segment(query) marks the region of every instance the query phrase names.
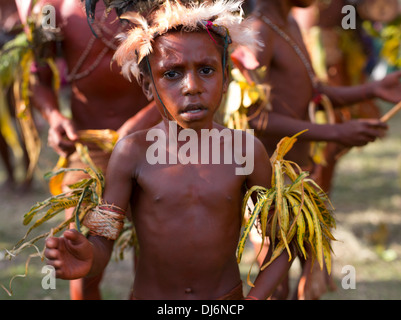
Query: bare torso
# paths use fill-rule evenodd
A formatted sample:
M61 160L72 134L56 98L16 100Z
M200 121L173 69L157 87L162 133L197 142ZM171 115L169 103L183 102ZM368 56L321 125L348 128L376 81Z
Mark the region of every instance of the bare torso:
M180 164L150 165L146 159L146 149L151 143L139 146L141 151L137 153L142 155L133 174L136 185L133 191L134 197L130 200L133 211L133 219L136 227L140 248L133 293L134 297L141 299L215 299L225 294L241 283L236 253L241 221L241 207L245 177L234 174L236 165L198 164ZM145 140L144 136L135 142L136 146Z

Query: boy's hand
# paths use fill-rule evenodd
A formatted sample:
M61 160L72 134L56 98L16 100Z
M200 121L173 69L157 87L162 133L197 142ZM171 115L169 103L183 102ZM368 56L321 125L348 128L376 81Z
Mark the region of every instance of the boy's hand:
M337 129L337 135L336 142L340 143L347 147L362 146L374 141L378 138L384 137L386 130L387 132L388 126L379 120L375 119L359 119L349 121L336 125Z
M46 245L45 256L48 260L48 264L54 267L56 271L56 277L61 279L70 280L84 277L88 274L92 266L93 260L93 247L87 238L75 230L68 230L64 232L63 237L58 238L54 237L48 238L46 241Z
M401 80L400 82L401 75L401 71L397 71L390 74L383 79L377 82L374 90L374 94L376 97L392 103L397 103L401 101Z
M75 143L78 139L77 133L71 120L65 117L57 112L53 112L49 119L49 123L50 127L48 133L48 145L54 149L60 156L66 157L75 151Z

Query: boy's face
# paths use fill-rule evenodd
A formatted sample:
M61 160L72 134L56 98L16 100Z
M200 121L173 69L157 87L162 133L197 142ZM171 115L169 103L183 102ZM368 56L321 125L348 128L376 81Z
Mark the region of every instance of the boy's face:
M227 91L227 75L223 83L222 49L217 46L206 32L189 33L185 32L170 32L155 39L154 50L149 59L156 88L161 100L168 111L181 127L186 128L200 129L210 126L213 121L213 115L220 105L222 94ZM143 83L144 92L154 98L160 110L164 116L163 106L157 97L157 93L149 76L145 76Z

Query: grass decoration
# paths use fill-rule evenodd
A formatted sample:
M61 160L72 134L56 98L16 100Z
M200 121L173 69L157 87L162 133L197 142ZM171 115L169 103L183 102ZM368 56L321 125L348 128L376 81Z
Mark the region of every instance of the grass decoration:
M271 259L261 267L261 271L265 269L286 249L290 260L293 258L291 248L295 250L295 254L306 259L311 258L318 261L321 268L326 264L327 270L331 273L331 240L336 240L330 231L337 226L332 213L332 206L327 196L319 186L309 177L309 173L302 170L296 163L284 159L285 155L291 150L298 137L303 131L291 137L285 137L279 143L275 152L270 159L273 169L271 190L260 186L255 186L248 190L243 200L242 211L244 217L242 225L243 231L237 249L237 262L240 263L245 245L252 228L259 220L262 241L257 258L260 254L266 237L269 236L271 245L273 249ZM256 200L252 212L246 217L248 202L252 195ZM250 277L253 263L246 279L249 285L253 286ZM311 247L312 257L308 257L306 247Z
M22 239L18 241L11 250L6 250L5 257L11 259L17 256L24 250L32 247L36 250L35 254L29 256L26 263L25 274L14 276L10 281L9 290L2 286L10 296L12 294L11 285L13 280L17 277L24 277L27 275L29 262L32 257L40 257L43 261L44 257L44 247L41 251L37 244L39 240L42 240L54 235L68 228L73 222L79 232L86 233L81 227L81 223L89 210L101 203L104 186L104 176L96 167L89 156L87 148L81 144L77 143L76 148L83 162L89 166L85 169L62 168L45 174L45 178L48 179L68 171L82 171L90 176L89 177L69 186L70 191L52 196L41 202L36 203L23 217L23 224L29 227ZM28 240L28 238L35 229L54 218L66 209L75 207L74 214L46 232L36 236Z

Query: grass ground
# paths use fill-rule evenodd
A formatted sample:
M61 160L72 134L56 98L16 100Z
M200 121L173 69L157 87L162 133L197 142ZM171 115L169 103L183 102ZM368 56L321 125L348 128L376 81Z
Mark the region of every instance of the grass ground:
M353 149L341 159L338 165L331 198L336 210L337 228L334 234L339 240L333 244L335 253L333 267L333 278L337 285L337 291L323 295L322 299L401 299L401 217L400 162L401 149L400 114L390 121L390 130L386 138L361 149ZM23 235L25 230L21 223L23 214L35 203L48 197L47 186L41 178L43 173L53 167L57 160L51 150L44 146L39 166L40 170L31 191L25 194L14 192L0 191L0 248L11 248ZM12 288L14 294L11 298L0 287L0 300L27 299L68 299L68 282L61 280L56 280L56 289L43 289L41 284L44 275L41 271L45 263L36 258L31 261L27 278L15 278ZM128 256L124 261L110 263L101 286L104 299L127 299L132 281L132 268L131 257ZM24 274L26 254L11 261L5 260L0 255L0 283L8 288L10 278L16 274ZM350 274L346 266L352 266L355 271L355 289L345 289L342 285ZM248 259L240 266L245 279L252 255L248 252ZM291 272L292 284L299 271L299 267L295 264ZM4 170L0 167L0 181L4 180Z

